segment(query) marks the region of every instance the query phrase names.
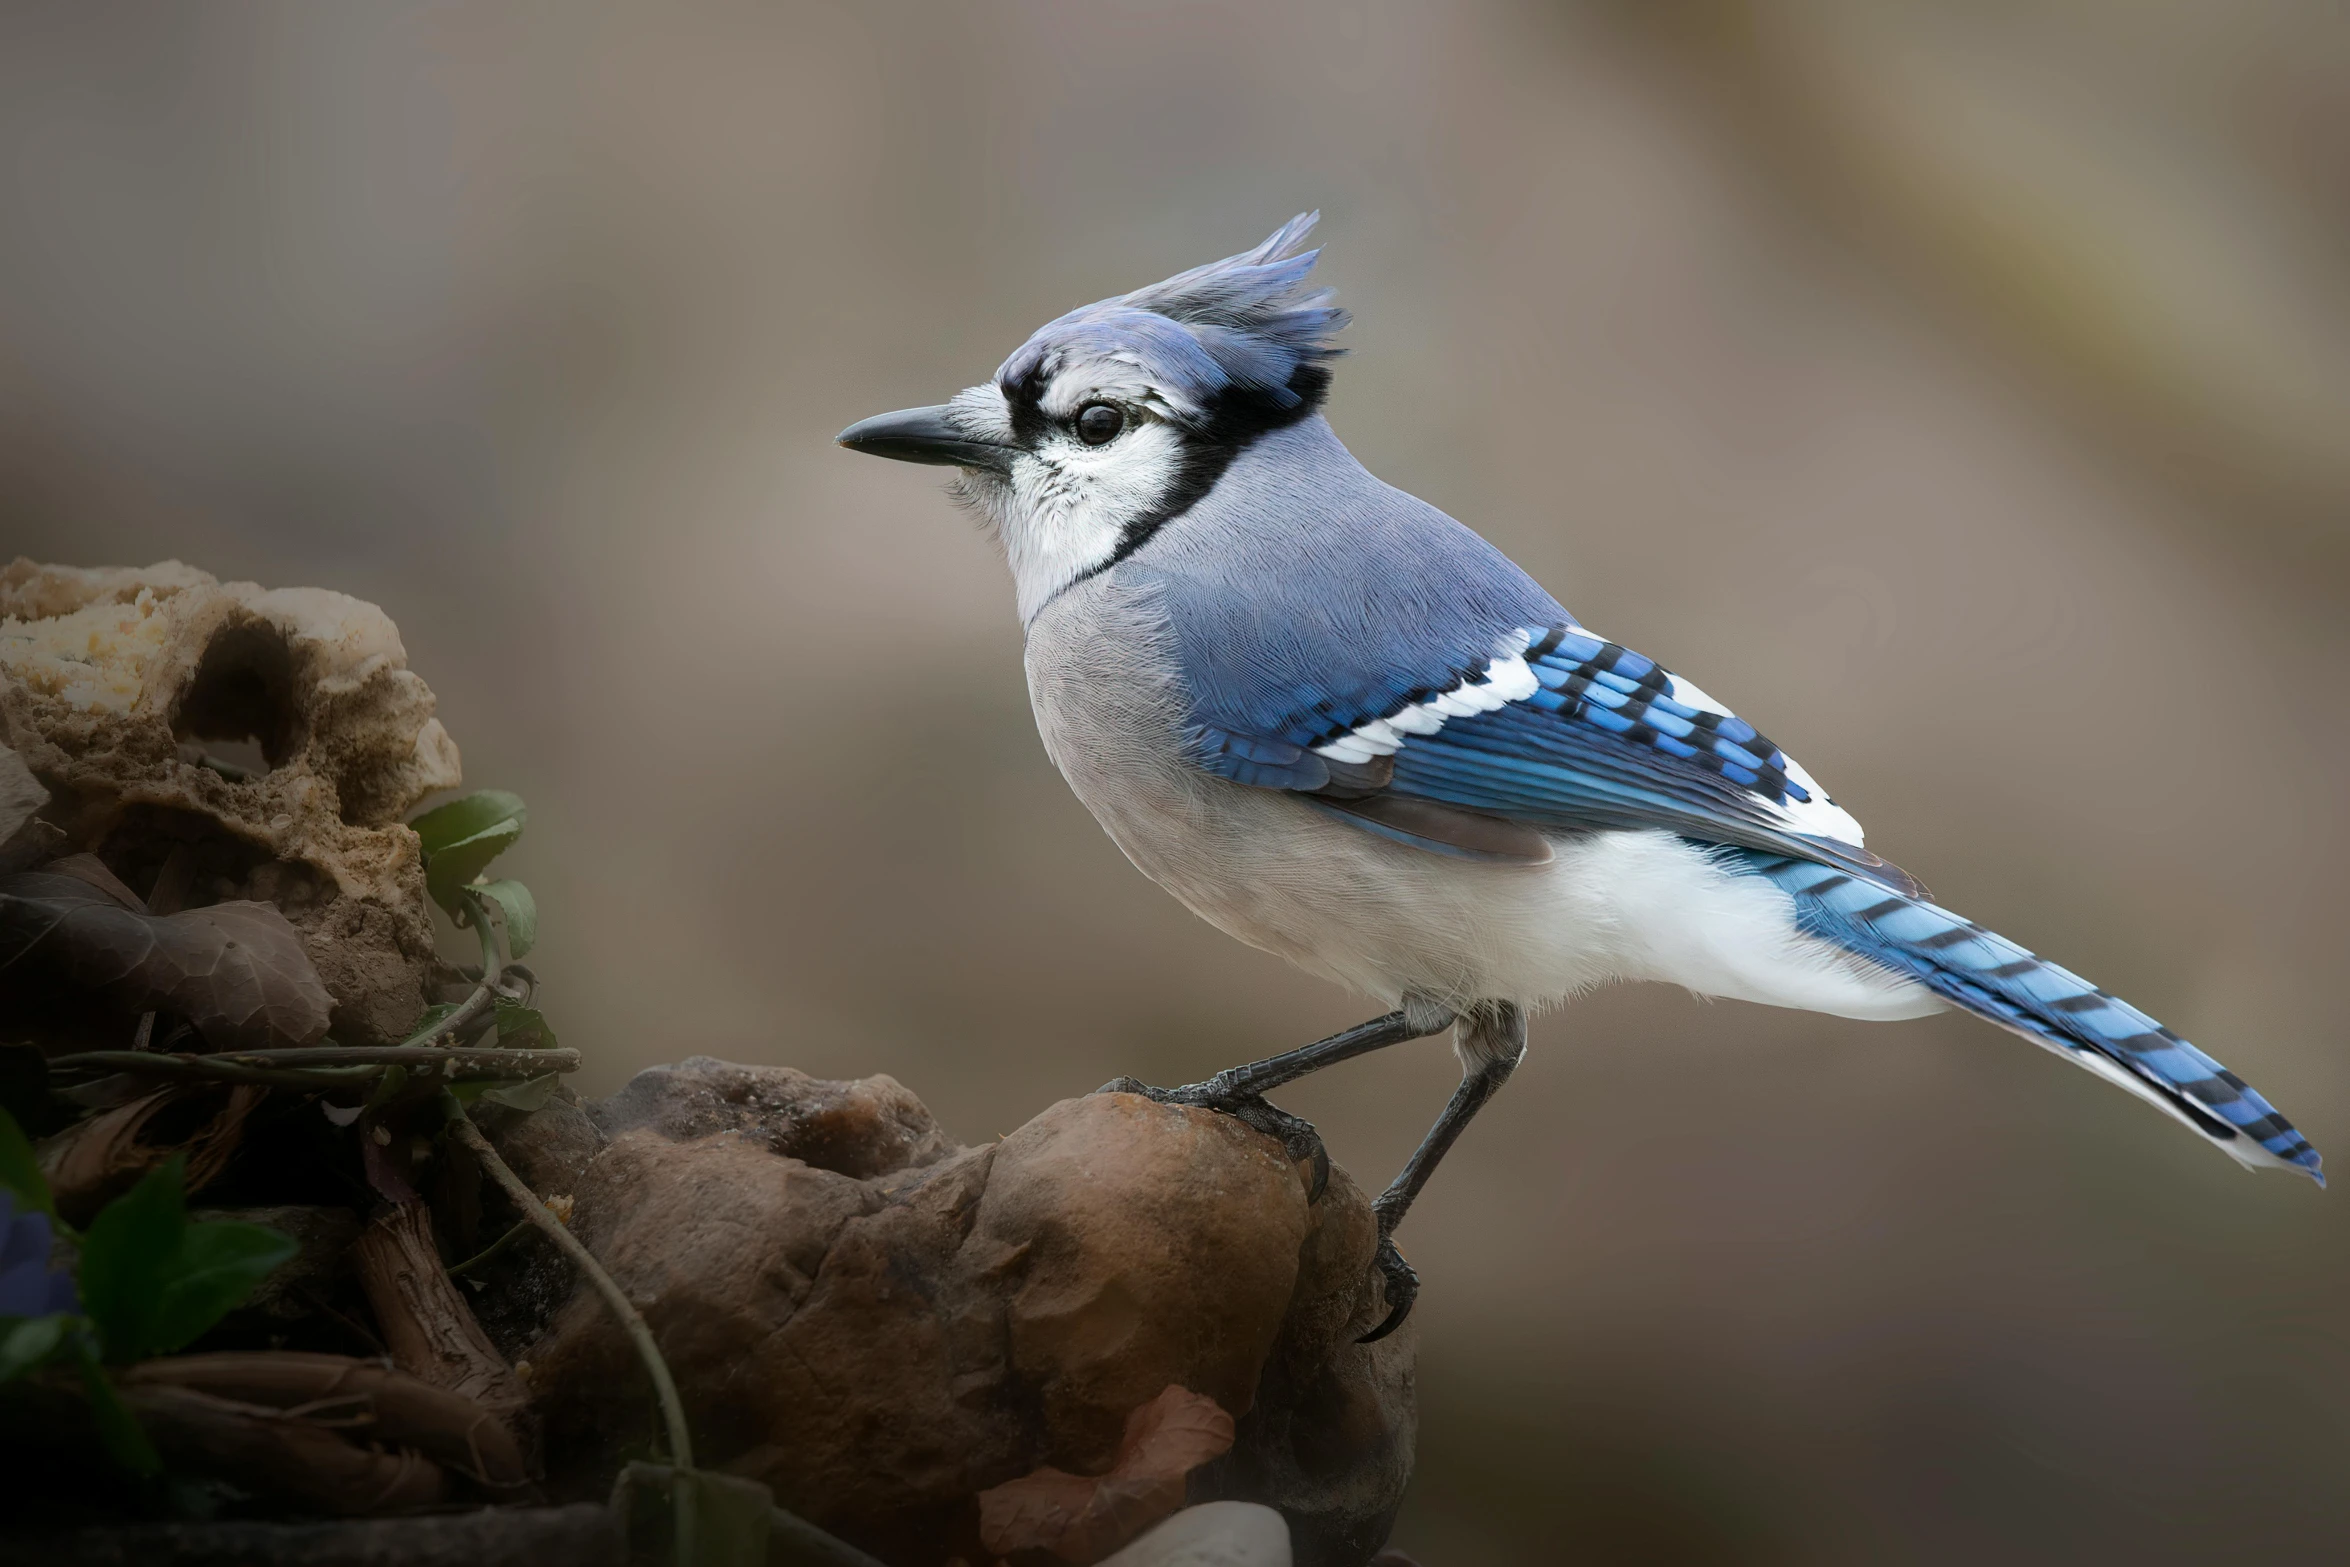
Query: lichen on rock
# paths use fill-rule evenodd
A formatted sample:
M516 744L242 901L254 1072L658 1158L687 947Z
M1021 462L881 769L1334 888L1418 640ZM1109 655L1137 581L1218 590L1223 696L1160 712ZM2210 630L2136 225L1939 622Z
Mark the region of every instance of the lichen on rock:
M335 1036L353 1044L396 1039L425 1005L436 959L416 837L399 819L427 795L460 782L459 757L391 622L377 607L329 590L227 583L175 561L144 568L75 569L18 560L0 570L0 741L49 795L39 814L71 847L93 852L144 897L173 863L190 906L245 898L273 904L296 926L332 1000Z

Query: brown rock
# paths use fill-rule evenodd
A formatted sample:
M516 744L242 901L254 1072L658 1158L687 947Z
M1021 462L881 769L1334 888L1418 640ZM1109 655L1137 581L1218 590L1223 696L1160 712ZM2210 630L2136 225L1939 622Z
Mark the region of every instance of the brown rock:
M1233 1451L1194 1480L1194 1498L1276 1502L1290 1523L1296 1567L1361 1563L1384 1543L1415 1463L1417 1323L1411 1317L1386 1338L1368 1345L1355 1342L1385 1316L1384 1298L1362 1284L1376 1252L1376 1228L1368 1203L1346 1172L1333 1166L1329 1190L1312 1211L1315 1223L1303 1246L1296 1289L1262 1374L1257 1405L1241 1423Z
M144 895L177 849L191 907L246 897L276 905L297 928L334 1004L334 1032L349 1043L395 1039L424 1006L435 953L416 837L398 819L427 794L459 783L457 749L434 717L432 692L410 671L395 627L376 607L329 591L226 583L174 561L143 569L81 570L19 561L0 569L0 738L50 797L42 816ZM201 763L207 746L245 746L254 776L233 778Z
M183 1191L202 1192L226 1167L241 1145L245 1122L266 1096L260 1087L212 1082L179 1082L166 1085L72 1125L42 1146L42 1166L61 1216L84 1226L108 1203L174 1155L184 1156Z
M1172 1386L1203 1392L1239 1421L1239 1447L1193 1480L1193 1490L1282 1506L1322 1547L1299 1561L1362 1563L1383 1537L1411 1464L1411 1328L1374 1347L1351 1343L1381 1312L1368 1204L1340 1171L1317 1205L1277 1144L1215 1113L1114 1094L1061 1102L994 1146L956 1149L912 1096L887 1077L846 1084L699 1059L645 1073L601 1106L557 1106L493 1130L506 1157L536 1189L575 1196L574 1227L648 1319L685 1399L703 1463L764 1481L783 1505L897 1564L981 1560L976 1494L1049 1466L1083 1477L1110 1469L1130 1415ZM573 1290L520 1349L546 1430L550 1483L561 1494L600 1495L625 1450L658 1429L647 1385L619 1328L586 1290ZM498 1288L527 1296L563 1265L543 1251Z
M1082 1470L1096 1469L1113 1457L1128 1414L1173 1382L1206 1395L1237 1417L1246 1413L1295 1284L1309 1213L1299 1176L1273 1141L1210 1111L1113 1093L1058 1103L1003 1140L974 1238L986 1262L1019 1278L1007 1304L1011 1371L1035 1391L1057 1451Z
M815 1079L792 1068L747 1067L697 1056L679 1064L646 1069L595 1110L595 1124L608 1136L639 1126L650 1126L672 1142L685 1142L720 1132L739 1132L757 1139L775 1153L861 1180L935 1162L956 1148L919 1100L889 1076L842 1082Z

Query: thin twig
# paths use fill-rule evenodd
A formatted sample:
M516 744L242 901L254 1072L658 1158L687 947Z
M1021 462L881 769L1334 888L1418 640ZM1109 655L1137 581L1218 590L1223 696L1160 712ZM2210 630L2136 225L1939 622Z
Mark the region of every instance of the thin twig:
M572 1048L531 1049L498 1047L354 1046L329 1045L204 1054L109 1051L81 1053L53 1058L51 1066L83 1065L95 1069L131 1069L160 1062L228 1063L259 1068L362 1066L446 1067L522 1076L576 1070L581 1064L580 1052Z
M567 1047L540 1049L481 1046L483 1047L400 1046L327 1046L227 1053L198 1059L230 1060L265 1066L340 1064L373 1064L432 1067L482 1072L497 1071L530 1075L577 1070L581 1063L580 1051Z
M578 1268L621 1324L648 1370L663 1415L673 1462L680 1470L695 1468L690 1434L675 1382L643 1317L593 1255L504 1161L452 1094L443 1092L442 1103L451 1134L474 1155L531 1224L545 1234ZM696 1521L692 1486L678 1486L673 1495L677 1532L677 1561L682 1567L695 1561Z
M373 1065L327 1068L266 1068L221 1061L211 1057L134 1051L105 1051L58 1058L50 1063L52 1068L113 1072L184 1079L213 1080L322 1091L352 1086L382 1075L389 1067Z
M461 1276L490 1262L511 1248L514 1243L533 1228L531 1221L526 1218L519 1220L485 1248L459 1262L447 1265L446 1270L451 1276Z
M444 1049L418 1046L356 1047L330 1046L217 1055L130 1051L85 1052L56 1058L48 1064L56 1069L130 1073L186 1079L226 1081L322 1091L367 1083L397 1065L422 1075L437 1069L452 1077L517 1079L578 1070L580 1055L573 1049L533 1050L484 1048Z
M380 1337L364 1325L338 1309L309 1285L297 1283L294 1287L312 1306L332 1319L347 1330L375 1356L388 1356L388 1350Z
M507 959L502 924L491 922L479 894L462 887L458 893L475 929L482 953L483 969L481 980L454 1012L401 1041L404 1046L423 1046L442 1037L453 1039L494 1007L498 991L498 982Z

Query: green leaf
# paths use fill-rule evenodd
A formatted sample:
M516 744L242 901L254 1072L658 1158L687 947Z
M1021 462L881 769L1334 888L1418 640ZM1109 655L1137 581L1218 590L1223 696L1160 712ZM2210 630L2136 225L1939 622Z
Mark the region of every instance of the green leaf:
M187 1231L183 1182L184 1155L176 1154L103 1209L90 1226L84 1245L80 1282L85 1309L98 1330L108 1360L120 1363L150 1351L156 1309L172 1262Z
M408 824L419 834L425 857L428 893L454 917L462 906L458 890L475 880L495 858L520 837L526 816L524 801L505 791L481 791L428 811Z
M101 1337L106 1358L117 1363L180 1348L197 1338L298 1249L293 1239L262 1226L232 1221L189 1224L185 1212L181 1155L175 1155L101 1212L90 1228L83 1252L81 1282L84 1304Z
M524 1081L500 1083L483 1089L476 1097L482 1102L500 1105L526 1112L531 1112L543 1107L553 1095L560 1081L559 1074L550 1073Z
M500 1047L522 1049L557 1049L556 1035L538 1010L500 997L493 1003Z
M154 1353L170 1353L192 1342L234 1307L242 1303L268 1274L294 1256L300 1248L290 1236L264 1226L236 1221L214 1221L189 1225L155 1309L149 1345Z
M0 1383L5 1383L45 1362L63 1340L73 1318L65 1313L27 1318L0 1318Z
M481 884L473 890L497 906L503 917L509 959L520 959L536 944L538 916L535 900L527 888L518 881L506 879Z
M522 798L505 791L485 790L445 803L412 819L408 825L418 833L425 854L435 854L510 820L519 824L527 813Z
M12 1115L0 1107L0 1185L15 1195L26 1208L40 1211L55 1219L56 1215L53 1201L32 1145Z
M76 1334L72 1342L100 1439L113 1458L136 1475L152 1475L162 1470L161 1460L142 1429L122 1401L99 1361L96 1348L87 1334Z
M460 890L477 878L489 863L519 838L522 828L520 822L507 822L427 858L427 891L439 905L455 916L462 906Z

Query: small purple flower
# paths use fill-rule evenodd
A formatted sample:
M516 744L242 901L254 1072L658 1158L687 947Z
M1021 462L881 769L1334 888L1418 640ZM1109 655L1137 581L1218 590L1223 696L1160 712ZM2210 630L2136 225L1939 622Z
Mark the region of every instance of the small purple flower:
M77 1292L72 1276L50 1269L53 1235L49 1218L39 1211L18 1212L14 1194L0 1188L0 1317L37 1317L77 1311Z

